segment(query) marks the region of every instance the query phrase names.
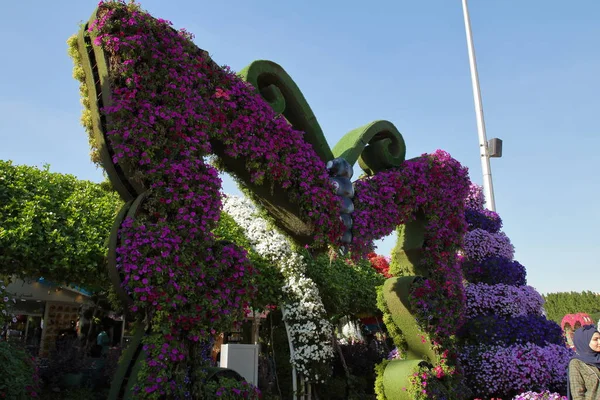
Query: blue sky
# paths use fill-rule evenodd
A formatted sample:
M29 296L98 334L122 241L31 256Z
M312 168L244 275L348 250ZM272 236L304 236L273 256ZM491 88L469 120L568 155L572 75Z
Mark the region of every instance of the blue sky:
M207 2L147 0L141 5L152 13L196 34L196 44L209 51L217 62L239 70L255 59L268 59L281 64L296 81L317 116L331 146L348 131L376 119L388 119L404 134L408 158L443 148L469 168L473 182L481 183L481 170L463 20L460 0L402 1L240 1L236 0ZM504 229L516 248L516 257L528 270L528 283L542 292L598 290L598 242L600 182L598 171L600 88L600 1L584 0L568 3L556 0L471 0L470 8L488 135L504 140L504 157L491 160L497 210L504 221ZM96 1L63 0L52 2L8 2L3 5L3 22L0 26L0 42L3 55L0 65L0 159L12 159L16 164L41 165L49 162L52 171L75 174L78 178L99 181L103 174L89 162L87 137L79 123L80 107L77 83L71 77L72 64L66 53L66 39L78 29L78 23L90 17ZM380 242L378 253L388 254L395 241L391 238ZM231 182L225 181L224 192L236 192Z

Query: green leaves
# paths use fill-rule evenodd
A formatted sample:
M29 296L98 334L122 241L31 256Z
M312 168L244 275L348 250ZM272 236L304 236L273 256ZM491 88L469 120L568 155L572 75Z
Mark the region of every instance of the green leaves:
M317 285L324 305L331 320L336 321L344 316L373 315L379 314L376 303L376 287L383 284L385 278L374 270L366 260L353 263L343 258L337 258L331 261L325 254L314 258L303 251L307 265L307 274Z
M21 349L5 341L0 341L0 364L2 367L2 372L0 375L0 393L3 398L19 400L23 400L34 397L34 388L35 384L34 377L35 370L29 356Z
M49 172L47 167L43 170L27 166L15 166L9 161L0 161L0 274L13 275L32 278L43 277L49 280L67 283L74 282L87 287L106 287L108 280L104 267L105 245L115 213L122 204L116 193L102 189L100 185L87 181L77 180L74 176Z

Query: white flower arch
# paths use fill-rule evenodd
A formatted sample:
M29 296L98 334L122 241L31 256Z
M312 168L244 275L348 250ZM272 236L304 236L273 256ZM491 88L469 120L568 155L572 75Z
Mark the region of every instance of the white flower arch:
M241 226L254 249L263 257L269 260L279 268L285 280L285 284L283 288L285 299L282 307L283 317L288 329L288 339L292 346L291 362L298 372L310 382L324 382L324 377L319 375L314 364L330 366L334 353L332 343L332 336L333 328L327 319L326 312L315 283L305 275L306 265L303 256L294 251L287 238L282 234L270 228L267 222L258 214L254 205L247 199L229 195L223 197L223 210L227 213Z

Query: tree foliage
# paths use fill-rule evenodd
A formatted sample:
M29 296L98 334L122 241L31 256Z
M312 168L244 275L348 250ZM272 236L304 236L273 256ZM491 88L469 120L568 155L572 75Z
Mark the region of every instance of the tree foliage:
M122 204L117 194L93 182L78 180L75 176L50 172L47 165L42 170L35 167L13 165L11 161L0 161L0 274L15 275L22 278L32 278L43 277L49 280L64 283L74 283L93 288L107 288L108 278L104 265L105 243L116 213Z
M374 315L379 314L376 302L377 296L376 287L383 284L385 278L373 269L369 261L365 260L354 262L344 258L336 258L331 261L327 255L320 255L313 258L305 251L304 255L307 262L307 274L318 286L320 295L328 315L333 322L345 316L355 316L363 314Z
M568 314L579 313L583 313L592 314L600 312L600 295L590 291L585 291L581 292L564 292L550 293L543 296L545 301L544 307L548 318L560 324L563 317Z

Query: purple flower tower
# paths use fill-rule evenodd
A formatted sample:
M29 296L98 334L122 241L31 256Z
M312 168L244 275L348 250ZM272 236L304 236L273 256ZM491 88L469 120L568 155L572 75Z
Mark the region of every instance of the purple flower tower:
M517 394L531 390L541 391L548 390L564 394L566 390L566 371L571 352L566 346L561 329L555 322L547 320L543 313L543 298L535 289L526 285L526 269L514 259L514 248L509 239L501 230L502 222L497 213L484 209L484 199L481 187L472 184L467 202L465 214L469 229L464 239L462 254L463 273L465 280L466 308L466 321L457 335L461 345L460 358L466 381L476 398L511 398Z

